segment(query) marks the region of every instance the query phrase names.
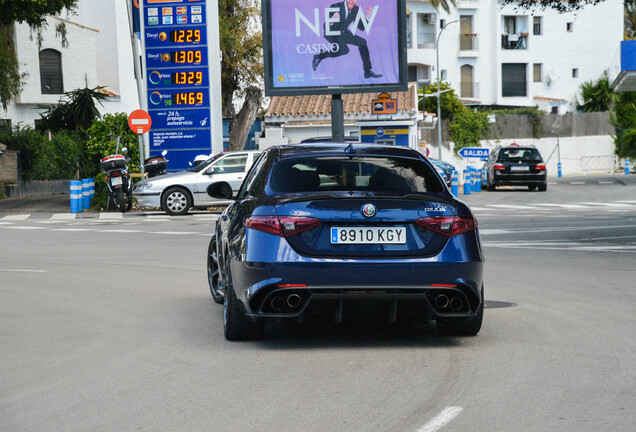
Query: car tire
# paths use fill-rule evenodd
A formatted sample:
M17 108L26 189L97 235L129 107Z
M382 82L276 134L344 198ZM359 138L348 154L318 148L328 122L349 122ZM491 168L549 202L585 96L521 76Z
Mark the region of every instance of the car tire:
M481 296L482 300L475 316L468 319L452 319L454 318L437 319L436 323L439 333L443 335L470 336L474 336L478 334L482 326L484 309L484 290L482 285Z
M218 304L223 304L224 300L224 294L220 284L220 272L217 251L217 246L216 235L213 235L208 248L207 259L208 281L211 294L214 301Z
M529 191L533 191L537 189L537 185L529 185L528 188Z
M488 183L487 186L487 191L494 191L496 190L496 186L494 184Z
M183 215L187 213L192 206L192 200L189 193L183 188L179 187L175 187L167 190L162 197L161 203L163 211L170 215Z
M541 192L543 192L547 191L547 183L544 183L538 186L538 190Z
M226 286L224 299L223 322L224 334L227 340L233 341L242 340L248 340L261 339L264 334L264 321L261 320L253 321L246 317L241 310L239 303L233 288L231 275L228 264L225 271Z

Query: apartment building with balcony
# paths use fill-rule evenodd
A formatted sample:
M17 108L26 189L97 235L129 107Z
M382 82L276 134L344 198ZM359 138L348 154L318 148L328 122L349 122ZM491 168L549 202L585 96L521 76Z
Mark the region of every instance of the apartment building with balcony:
M465 104L513 107L518 106L537 106L547 112L562 114L576 110L579 87L585 81L596 79L610 66L616 45L623 39L623 0L607 0L595 6L587 6L579 11L560 14L552 10L524 10L492 0L456 0L456 8L449 13L438 11L426 0L408 0L407 5L407 41L409 80L423 83L436 81L436 40L442 28L448 24L439 37L439 72L442 79L450 83Z

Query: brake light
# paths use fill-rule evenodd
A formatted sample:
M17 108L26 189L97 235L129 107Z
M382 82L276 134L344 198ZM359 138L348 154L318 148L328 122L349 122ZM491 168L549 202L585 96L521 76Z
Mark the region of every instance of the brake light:
M276 286L280 288L305 288L308 286L305 284L277 284Z
M417 219L415 223L423 227L447 236L449 237L464 233L477 228L478 224L476 219L470 216L434 216Z
M536 170L546 170L546 168L545 164L537 164L535 167Z
M498 170L500 171L505 169L504 165L502 164L495 164L493 168L495 169L493 170Z
M288 237L314 227L322 223L320 220L315 218L287 216L252 216L245 219L245 227L250 228L271 234L283 237Z
M118 171L113 171L111 174L112 177L118 177L122 174Z

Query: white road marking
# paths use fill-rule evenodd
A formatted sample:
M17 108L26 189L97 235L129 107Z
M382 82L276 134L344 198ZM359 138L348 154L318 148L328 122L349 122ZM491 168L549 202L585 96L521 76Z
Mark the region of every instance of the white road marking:
M30 217L30 214L18 214L16 215L8 215L3 217L2 219L8 221L12 220L16 221L19 220L24 220Z
M46 229L46 227L36 226L7 226L3 228L5 228L9 229L24 230L39 230Z
M583 185L587 183L585 182L570 182L570 184L575 185Z
M597 183L602 184L613 184L616 182L610 181L600 181Z
M57 231L76 232L92 231L96 231L95 229L87 228L58 228L56 229L52 229L52 231Z
M174 235L198 235L202 233L198 232L172 232L166 231L168 232L148 232L151 234Z
M0 225L13 225L13 223L11 222L0 222Z
M614 203L623 203L632 204L636 204L636 200L618 200L616 201L611 201Z
M118 229L115 229L111 230L96 230L97 232L110 233L136 233L143 232L145 231L139 230L134 230Z
M547 204L534 204L538 206L553 207L568 209L586 209L587 207L581 205L571 204L549 204L545 203Z
M123 214L121 213L100 213L99 215L99 219L102 220L123 220Z
M631 207L631 206L627 204L611 203L606 203L588 202L582 202L581 204L593 206L599 206L614 207L623 208L627 207Z
M451 421L458 415L462 412L463 408L459 407L448 407L443 410L434 418L430 421L418 429L416 432L436 432Z
M506 234L510 234L516 232L511 230L497 229L479 229L479 234L482 235L491 235Z
M526 210L540 210L535 207L526 205L508 205L500 204L498 205L488 205L486 206L491 207L505 209L510 209L519 210L517 209Z
M45 273L49 271L47 270L41 270L21 269L4 269L0 268L0 272L15 272L34 273Z
M71 220L76 219L76 214L74 213L53 213L50 219L53 220Z

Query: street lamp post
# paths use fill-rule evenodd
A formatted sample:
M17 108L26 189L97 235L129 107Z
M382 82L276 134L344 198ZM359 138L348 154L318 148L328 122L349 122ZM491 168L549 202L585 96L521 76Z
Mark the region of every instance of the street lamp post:
M441 105L440 79L439 58L439 40L444 29L453 23L460 21L461 20L457 19L447 23L441 28L436 40L436 59L437 81L437 113L438 135L439 157L440 161L442 158L442 136Z

